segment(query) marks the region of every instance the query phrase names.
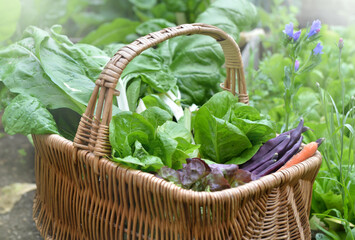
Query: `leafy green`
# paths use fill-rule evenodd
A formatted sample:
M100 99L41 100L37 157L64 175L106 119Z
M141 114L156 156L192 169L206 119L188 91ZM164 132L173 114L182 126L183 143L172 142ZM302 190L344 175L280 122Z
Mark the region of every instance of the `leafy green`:
M144 9L149 9L151 8L156 4L157 0L129 0L132 4L139 8Z
M144 145L149 145L149 142L154 139L155 134L155 130L151 123L142 116L136 113L128 112L122 112L112 117L110 125L110 141L111 145L117 152L120 156L125 157L129 155L132 155L131 146L137 140Z
M148 34L154 32L158 31L164 28L170 27L174 27L176 25L164 19L151 19L141 24L136 28L136 32L141 35L143 36Z
M144 117L152 124L154 128L157 128L159 126L163 125L166 121L171 120L172 120L172 115L168 112L158 107L152 107L148 108L140 114Z
M208 9L197 17L196 22L200 22L216 26L220 28L225 31L231 35L236 39L239 37L239 32L244 28L251 26L255 22L257 12L255 6L250 2L246 0L241 0L237 1L231 0L217 0L212 3Z
M4 112L2 119L3 124L6 132L11 135L18 133L26 135L31 134L39 134L58 133L58 131L54 120L51 114L47 110L37 99L30 96L19 95L12 100L12 101L7 107Z
M270 121L262 117L258 111L254 108L250 106L243 105L234 109L233 114L231 118L231 122L236 126L242 130L253 144L262 143L260 142L265 142L269 139L275 137L275 125Z
M107 44L118 42L127 42L126 37L130 34L136 33L134 32L139 23L123 18L118 18L113 21L109 23L106 23L100 26L97 30L93 31L80 41L84 43L101 46Z
M68 108L59 108L61 109L57 109L49 110L49 111L52 115L54 119L60 135L69 140L73 141L81 118L81 115L74 111Z
M184 104L190 105L193 103L201 105L209 99L215 93L220 91L219 83L223 81L223 75L220 70L224 62L224 56L220 45L213 38L199 35L185 37L176 37L165 42L156 49L151 49L147 50L133 60L122 73L124 77L134 78L139 77L156 91L162 92L170 90L177 84L181 93ZM225 2L220 0L213 4L197 18L198 22L203 22L218 26L219 21L224 21L224 16L215 17L216 12L223 13L229 19L226 30L233 34L236 39L240 31L251 24L255 20L256 14L255 9L250 2L244 1L237 2L230 0ZM144 23L136 31L141 34L146 34L146 28L152 27L156 30L156 24L170 26L168 22L160 20L151 20ZM172 11L181 11L184 9L188 9L193 5L196 7L201 6L197 3L184 3L177 2L169 5Z
M201 144L200 152L201 157L209 159L218 163L223 163L227 162L240 164L250 159L256 152L262 143L275 136L275 126L271 121L266 119L254 108L238 102L236 98L229 92L225 91L216 94L198 110L194 122L194 130L196 143Z
M244 150L252 146L249 140L245 134L237 127L227 121L213 116L210 112L206 107L201 107L196 114L194 132L195 130L195 137L196 143L201 144L201 148L200 151L201 157L210 159L218 163L223 163L238 155Z
M127 78L139 77L151 87L155 90L161 92L166 92L172 89L176 84L176 79L162 57L153 50L149 49L141 54L140 56L135 58L125 69L121 77L129 77Z
M253 180L253 176L250 172L239 169L237 165L233 164L208 164L203 160L199 158L188 158L186 163L183 167L176 171L167 167L163 167L158 171L157 175L162 178L186 189L191 189L197 191L218 191L229 188L244 184Z
M116 162L124 163L127 159L127 165L133 168L144 170L156 171L161 161L166 166L177 168L181 167L186 158L196 156L199 145L192 144L192 136L190 132L180 124L169 120L173 117L167 112L157 107L150 107L140 114L129 112L120 112L112 118L110 125L110 141L114 152L113 157Z
M23 101L28 100L29 105L33 104L33 100L26 96L30 96L37 99L42 105L44 110L36 113L43 113L43 118L48 118L47 113L47 109L54 116L60 133L65 137L73 140L80 117L78 115L83 113L94 88L94 81L98 76L109 59L103 51L93 46L85 44L74 44L69 40L67 36L60 34L61 26L53 26L48 32L35 27L28 27L24 33L23 39L1 50L0 51L0 64L3 66L0 69L0 80L11 96L15 95L24 96ZM65 118L59 112L71 114L72 117ZM9 118L8 121L15 121L15 118ZM38 133L29 126L28 129L32 129L33 133ZM8 126L16 124L8 122ZM11 132L15 133L16 129L12 129ZM17 131L23 131L19 127Z

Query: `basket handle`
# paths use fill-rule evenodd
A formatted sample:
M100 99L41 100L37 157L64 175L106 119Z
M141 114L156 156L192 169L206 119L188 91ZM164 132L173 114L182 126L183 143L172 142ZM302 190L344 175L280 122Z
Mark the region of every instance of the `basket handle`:
M161 30L147 35L136 40L130 44L123 47L113 56L107 64L97 80L96 85L90 99L85 113L82 115L74 141L74 146L76 150L87 150L92 153L97 157L110 156L111 152L111 147L109 141L109 125L112 115L112 110L113 96L120 93L115 89L122 72L131 60L145 50L175 36L197 34L207 35L216 39L220 44L223 50L225 57L225 63L227 76L225 82L221 84L222 88L231 92L235 95L236 83L236 73L238 81L239 101L248 104L248 99L241 55L240 50L233 38L219 28L209 25L196 23L194 24L186 24Z

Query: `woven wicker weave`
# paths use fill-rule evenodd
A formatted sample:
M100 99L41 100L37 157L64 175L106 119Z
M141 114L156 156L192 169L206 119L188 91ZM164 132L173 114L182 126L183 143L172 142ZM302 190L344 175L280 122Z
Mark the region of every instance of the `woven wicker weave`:
M136 56L146 49L174 36L196 34L208 35L216 39L221 45L224 52L227 71L227 78L222 87L235 94L237 74L239 97L240 101L248 103L240 53L239 48L231 37L216 27L200 24L192 24L165 29L140 38L119 50L109 62L96 82L96 86L87 108L81 120L74 143L58 135L41 135L33 136L36 153L36 172L37 192L34 202L34 219L41 234L47 239L222 239L310 239L309 215L313 183L321 163L321 157L319 152L302 163L239 187L218 192L197 192L182 189L173 184L155 177L151 174L118 166L104 157L110 154L111 150L108 138L108 127L112 113L112 98L117 93L115 89L118 80L125 66Z

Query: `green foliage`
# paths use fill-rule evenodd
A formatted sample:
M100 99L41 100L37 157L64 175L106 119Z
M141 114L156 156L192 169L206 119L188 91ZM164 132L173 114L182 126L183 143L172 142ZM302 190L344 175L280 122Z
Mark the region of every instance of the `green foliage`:
M7 133L12 135L18 133L25 135L32 134L37 134L58 133L54 120L52 116L44 106L35 98L28 96L20 95L15 97L12 101L7 107L2 118L5 130Z
M152 107L144 111L142 115L130 112L122 112L114 116L110 124L110 141L114 151L113 156L113 160L133 168L149 171L156 171L163 166L167 166L176 169L181 168L187 157L197 157L197 152L194 151L200 146L192 143L192 137L191 132L178 123L168 120L172 118L170 114L160 108Z
M139 25L139 23L128 19L118 18L113 21L109 23L106 23L102 25L96 30L89 33L86 37L81 40L81 42L98 46L102 46L107 44L121 42L127 42L126 39L130 34L134 34L137 26Z
M248 160L248 157L257 151L261 142L265 142L269 139L275 136L274 124L267 120L254 108L237 102L236 98L230 92L222 92L215 95L198 110L195 118L194 131L196 143L201 144L200 153L203 158L209 159L218 163L234 163L238 162L240 164Z
M57 117L54 126L60 127L59 132L69 139L73 139L78 123L78 119L77 115L83 113L94 87L94 81L102 70L103 66L109 58L103 51L93 46L84 44L73 44L66 36L59 33L61 27L55 26L48 32L35 27L29 27L25 32L22 39L14 44L8 46L0 51L0 64L3 66L0 69L0 84L2 85L1 92L5 96L1 103L5 106L10 105L4 110L9 114L16 105L16 112L23 113L30 111L29 106L41 106L40 110L35 112L33 118L44 119L49 119L48 115ZM7 127L10 134L19 133L42 133L35 129L36 125L32 126L30 122L23 118L23 127ZM8 116L5 125L12 126L17 126L18 122L15 118ZM61 121L61 116L58 109L63 109L63 113L71 114L74 118L63 118ZM39 128L47 131L47 133L58 131L50 128ZM18 99L20 99L22 104L17 104ZM12 99L18 93L18 98ZM42 118L39 114L43 114Z

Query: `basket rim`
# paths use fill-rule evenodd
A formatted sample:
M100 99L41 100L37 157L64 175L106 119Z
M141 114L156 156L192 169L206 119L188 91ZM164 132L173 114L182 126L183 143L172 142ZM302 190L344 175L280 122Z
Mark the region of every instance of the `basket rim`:
M149 181L153 181L154 185L156 184L163 190L179 191L178 197L192 199L199 198L197 199L205 198L205 200L212 197L213 198L222 199L227 195L232 198L239 198L255 196L286 183L293 182L305 177L309 172L315 168L319 169L322 162L322 156L318 150L313 156L307 159L302 162L280 171L272 173L258 179L237 187L214 192L200 192L181 188L173 183L157 177L153 174L130 168L116 163L104 157L99 159L99 164L103 164L107 168L113 167L119 169L123 169L131 174L136 175L136 177L141 177L145 180ZM49 143L54 141L56 142L60 142L65 145L71 145L74 151L74 146L73 142L57 134L46 134L42 135L35 135L36 137L45 138ZM95 156L87 150L78 150L78 152L84 152L88 158L95 158ZM313 181L316 175L306 176ZM94 160L88 164L94 164Z

